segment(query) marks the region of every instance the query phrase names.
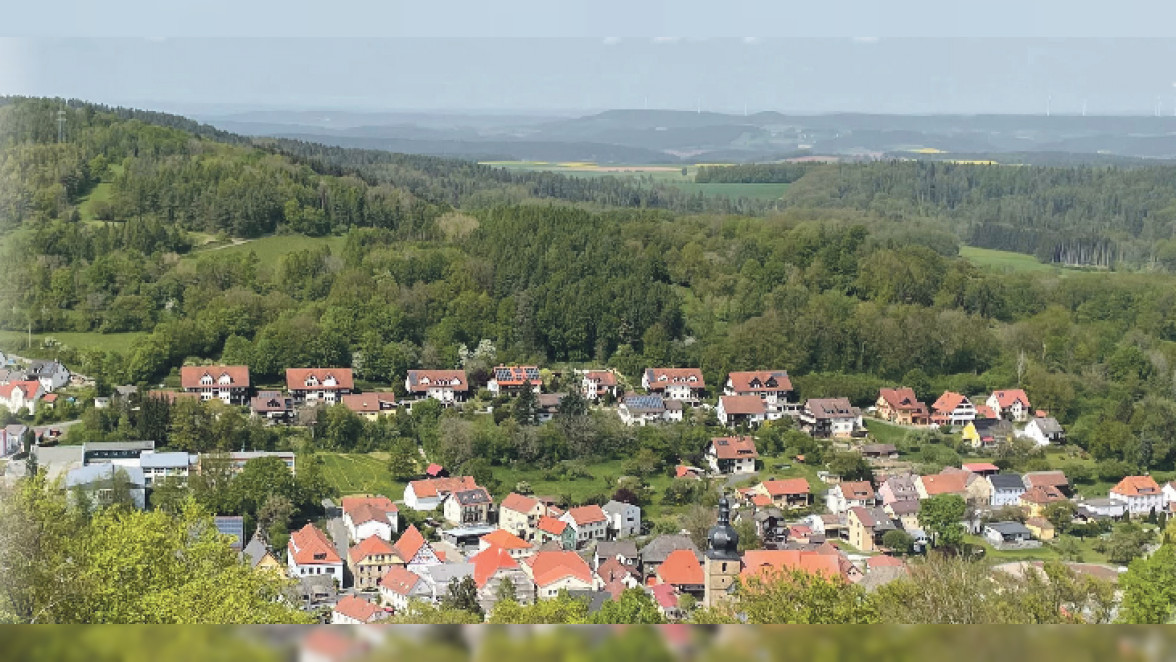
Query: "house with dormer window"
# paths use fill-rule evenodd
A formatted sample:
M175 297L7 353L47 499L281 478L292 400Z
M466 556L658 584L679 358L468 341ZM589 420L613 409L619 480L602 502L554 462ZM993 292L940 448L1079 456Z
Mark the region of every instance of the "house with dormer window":
M946 391L932 405L932 423L941 426L945 425L960 429L977 418L977 409L967 397L958 393Z
M329 406L340 402L342 396L351 393L354 388L353 371L349 368L290 368L286 372L287 389L297 405L323 403Z
M787 413L794 413L800 408L792 401L794 393L793 386L787 372L782 370L731 372L724 387L724 396L755 396L763 401L767 420L775 420Z
M197 394L203 400L219 399L226 404L247 405L250 391L250 381L249 368L245 366L183 366L181 370L181 386L186 392Z
M650 393L660 395L665 399L676 400L692 404L698 404L706 388L701 370L697 368L647 368L644 372L642 378L642 387Z
M407 374L405 386L408 393L417 397L425 397L434 399L445 405L452 405L466 400L470 390L467 376L464 370L410 370Z
M722 474L732 474L753 473L755 469L755 461L758 456L754 440L750 435L740 437L724 437L712 439L708 445L705 454L706 460L712 471Z
M593 402L598 401L607 395L616 398L618 394L618 381L616 373L611 370L590 370L582 372L581 387L582 393L586 399Z
M493 369L493 375L487 385L488 390L495 396L503 395L516 396L526 388L530 388L536 395L541 391L542 380L537 366L498 366Z

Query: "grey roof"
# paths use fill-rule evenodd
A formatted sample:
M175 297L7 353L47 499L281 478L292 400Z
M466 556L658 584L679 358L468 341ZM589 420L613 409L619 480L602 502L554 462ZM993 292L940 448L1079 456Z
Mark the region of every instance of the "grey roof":
M973 425L978 433L985 432L990 432L994 434L1001 433L1012 433L1012 424L1006 420L1002 419L984 418L978 418L973 421Z
M668 411L679 411L683 409L683 404L680 400L674 399L669 399L664 401L665 409Z
M67 474L65 484L67 488L89 485L99 481L112 480L117 471L124 471L130 484L139 487L143 487L145 483L141 468L135 467L118 466L108 463L100 463L81 467L70 470Z
M467 576L472 576L474 571L474 563L450 563L428 566L421 569L417 574L437 585L446 587L453 578L461 579Z
M860 416L860 409L852 406L847 398L814 398L806 401L805 408L815 419L826 419L852 417Z
M269 551L265 543L255 534L248 543L242 550L243 557L247 559L251 568L255 568Z
M118 442L88 442L83 445L83 452L98 451L113 451L154 450L155 445L155 441L120 441Z
M666 410L666 402L660 395L627 395L624 400L624 404L631 412L644 413L660 412Z
M457 500L458 504L464 506L490 504L492 500L488 492L483 488L476 488L452 493L452 497Z
M192 456L185 452L163 452L159 453L154 452L142 454L140 458L140 466L144 468L188 468L192 463Z
M614 500L610 500L601 507L606 514L623 514L634 505Z
M882 485L889 485L891 490L895 495L908 494L917 494L917 490L914 481L913 476L907 475L897 475L886 479Z
M1034 421L1041 432L1045 434L1059 434L1064 432L1062 427L1055 418L1052 417L1036 418Z
M767 507L765 508L757 509L753 516L753 519L761 522L769 518L783 518L783 513L780 509L773 507Z
M5 430L8 435L21 436L28 430L28 427L22 424L12 424L5 426Z
M643 563L662 563L671 552L681 549L687 549L691 551L701 560L701 554L688 535L676 534L664 534L656 537L647 544L641 551L641 559Z
M118 386L115 386L114 389L117 394L124 397L137 393L139 387L132 385L122 385Z
M1002 535L1017 535L1030 536L1031 532L1021 523L1013 521L1008 521L1004 522L996 522L986 525Z
M997 474L987 477L994 489L1003 490L1025 490L1023 479L1019 474Z
M885 566L872 569L856 584L867 592L872 592L884 585L901 578L907 575L907 569L904 567Z
M596 558L614 558L618 556L631 559L637 558L638 552L635 541L630 540L622 540L618 541L601 541L597 543L595 554Z
M920 500L902 500L893 502L887 506L896 516L908 515L920 512Z
M863 454L868 453L896 453L898 448L893 444L867 444L862 446L861 450Z

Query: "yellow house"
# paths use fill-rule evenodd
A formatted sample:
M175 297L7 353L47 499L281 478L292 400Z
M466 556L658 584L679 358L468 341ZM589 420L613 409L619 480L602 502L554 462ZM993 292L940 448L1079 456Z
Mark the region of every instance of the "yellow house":
M965 424L961 434L962 438L974 448L993 448L1011 439L1014 431L1010 423L1002 419L990 418L978 418Z
M1026 520L1025 525L1028 528L1035 538L1042 541L1046 541L1054 539L1056 533L1055 528L1049 521L1042 517L1031 517Z
M263 571L273 571L281 574L285 574L285 567L274 555L267 545L255 535L241 552L241 557L252 569Z

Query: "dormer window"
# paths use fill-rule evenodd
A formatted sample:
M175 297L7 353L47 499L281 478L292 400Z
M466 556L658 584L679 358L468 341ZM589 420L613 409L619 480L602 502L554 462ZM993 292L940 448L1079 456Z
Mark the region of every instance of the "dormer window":
M200 383L203 385L209 385L213 384L213 378L207 373L201 377Z
M304 385L309 387L314 386L318 384L318 379L313 375L311 375L305 380Z
M429 378L426 376L422 376L420 379L420 383L424 385L428 385L431 383Z
M227 373L220 376L219 380L219 384L223 385L227 385L232 383L231 377Z
M328 376L326 380L323 383L323 385L328 386L336 386L338 382L333 376Z

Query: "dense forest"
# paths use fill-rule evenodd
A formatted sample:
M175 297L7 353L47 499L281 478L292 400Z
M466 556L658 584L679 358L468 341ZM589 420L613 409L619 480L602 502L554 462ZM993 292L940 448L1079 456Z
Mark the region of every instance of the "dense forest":
M929 400L945 387L971 393L1019 384L1068 426L1074 440L1101 459L1170 468L1176 455L1176 298L1171 277L1153 273L996 273L959 258L957 230L993 215L988 222L1080 242L1086 231L1122 236L1104 250L1120 257L1134 241L1162 248L1169 240L1167 169L1001 168L912 162L813 166L791 185L781 212L753 214L681 213L637 197L612 199L608 190L656 191L624 179L521 175L462 162L270 142L261 146L168 116L70 104L65 142L57 144L56 100L14 100L0 108L0 283L0 328L41 332L144 332L129 352L73 352L65 356L81 370L109 382L157 383L187 361L220 360L249 363L259 381L273 382L288 365L353 365L364 382L400 388L407 368L463 366L475 347L492 347L494 360L552 365L612 365L634 380L647 365L700 365L713 385L729 370L780 367L794 374L802 396L837 394L868 405L882 385L904 383ZM307 247L261 256L247 243L226 251L193 248L216 234L246 239L269 234L320 237ZM100 185L108 194L100 205L88 198Z

